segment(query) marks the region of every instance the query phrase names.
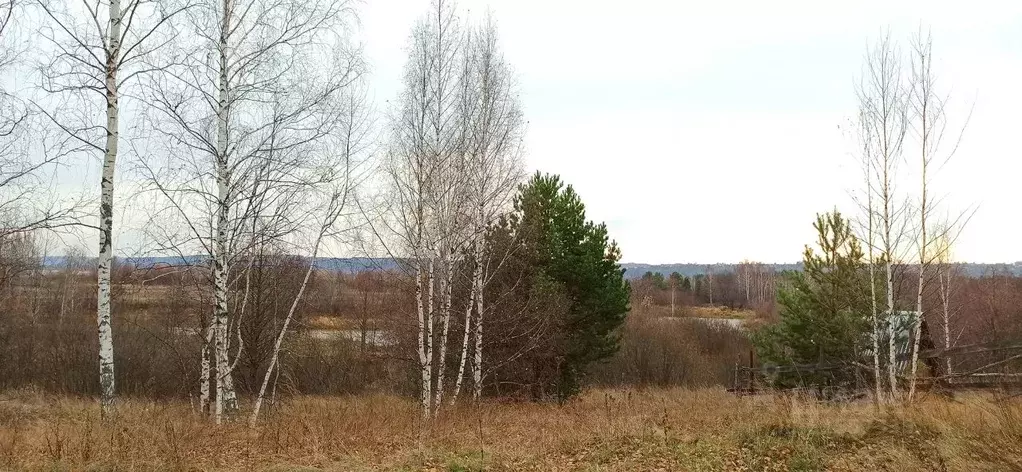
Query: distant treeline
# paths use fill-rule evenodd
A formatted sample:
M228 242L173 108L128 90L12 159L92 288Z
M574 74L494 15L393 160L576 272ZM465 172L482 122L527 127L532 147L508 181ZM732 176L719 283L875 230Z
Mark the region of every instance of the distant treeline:
M710 273L719 274L734 273L741 264L656 264L624 263L620 266L626 269L625 278L630 279L639 279L647 272L660 273L666 277L675 272L688 277ZM979 277L995 275L1001 275L1022 276L1022 261L1012 263L960 263L955 265L960 269L962 275L969 277ZM791 271L803 271L803 263L764 263L763 266L776 272ZM913 267L910 263L904 267Z
M694 263L668 264L623 263L619 265L625 270L625 278L630 280L639 279L647 272L660 273L665 277L675 272L688 278L709 273L718 274L734 273L741 264L698 264ZM387 257L376 258L368 257L334 258L318 257L315 265L319 269L351 274L375 270L401 270L400 260ZM968 277L980 277L994 275L1022 276L1022 261L1013 263L962 263L958 264L962 274ZM201 256L190 256L180 257L129 257L117 258L117 263L129 264L137 268L149 268L161 266L205 265L205 259ZM775 272L792 271L803 271L802 262L796 263L765 263L761 265ZM44 266L50 268L66 267L70 259L64 256L46 256L44 260ZM94 263L93 258L88 258L89 263Z
M317 269L333 271L351 274L377 270L401 270L400 260L393 258L377 258L365 257L337 258L317 257L315 265ZM209 257L197 255L193 256L164 256L119 257L115 258L115 264L126 264L139 269L147 269L165 267L203 266L208 265ZM47 256L43 258L43 267L52 268L61 268L85 264L90 265L95 265L95 258L74 258L63 256Z

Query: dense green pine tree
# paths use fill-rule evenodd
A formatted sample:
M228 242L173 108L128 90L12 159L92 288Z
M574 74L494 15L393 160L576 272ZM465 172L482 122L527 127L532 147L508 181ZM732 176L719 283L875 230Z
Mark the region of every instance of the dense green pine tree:
M859 359L866 344L869 327L869 301L868 274L865 269L862 250L847 221L837 212L817 216L814 226L818 234L817 239L818 251L806 245L803 258L805 271L784 273L785 280L778 292L781 320L777 323L763 328L754 335L754 342L762 362L781 365L794 364L849 364ZM823 383L840 383L852 380L854 368L813 372L801 372L778 376L778 382L784 387L804 382Z
M571 302L567 312L557 324L561 331L558 341L555 371L557 375L552 386L559 398L564 399L578 392L587 364L609 357L619 348L617 329L623 322L628 309L630 290L619 264L620 252L615 243L609 240L605 225L586 220L584 204L571 186L565 186L557 176L536 173L521 189L515 200L512 225L537 276L556 283Z

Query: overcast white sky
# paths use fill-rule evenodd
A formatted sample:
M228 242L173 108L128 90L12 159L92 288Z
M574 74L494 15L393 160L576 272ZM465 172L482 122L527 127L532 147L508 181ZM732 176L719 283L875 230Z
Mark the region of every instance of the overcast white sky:
M628 262L731 262L746 259L775 262L799 260L803 245L813 239L813 215L837 206L849 214L854 208L848 195L860 178L851 140L842 129L856 109L853 87L867 43L889 28L893 37L906 40L922 25L933 30L939 85L952 95L952 121L960 123L974 105L972 117L957 156L935 179L936 192L945 196L949 211L979 206L957 246L956 259L980 262L1022 261L1018 181L1022 170L1022 1L724 1L462 0L460 7L478 18L488 7L498 20L503 48L518 74L528 125L526 168L559 174L581 193L591 219L605 221ZM429 0L367 0L361 11L365 50L372 67L372 88L380 105L397 94L411 24L429 8Z
M923 27L933 31L938 87L951 95L950 124L958 128L973 111L957 155L935 176L932 189L945 201L941 210L950 213L977 208L953 255L962 262L1010 262L1022 260L1019 180L1022 169L1022 0L982 1L742 1L462 0L458 6L469 20L480 19L488 8L497 20L505 56L516 70L528 125L525 157L527 170L558 173L581 194L591 219L607 222L611 236L622 246L624 262L790 262L800 260L803 245L815 239L811 224L816 213L839 207L847 216L856 214L850 194L859 187L861 173L847 124L857 109L854 87L868 43L888 31L906 47L910 36ZM362 0L358 36L371 67L370 86L377 109L383 111L398 93L412 24L430 9L430 0ZM120 197L117 241L119 254L146 252L137 235L144 221L133 215L146 202ZM74 167L70 180L94 190L99 163L87 160ZM902 174L904 191L918 186L910 164ZM96 236L90 232L78 243L94 249ZM357 256L338 249L336 256Z

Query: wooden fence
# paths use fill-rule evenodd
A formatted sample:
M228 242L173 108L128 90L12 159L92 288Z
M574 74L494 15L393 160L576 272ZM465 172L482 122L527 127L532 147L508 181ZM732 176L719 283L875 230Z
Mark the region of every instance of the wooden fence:
M976 344L920 351L919 359L924 365L918 369L916 382L919 389L954 391L981 389L1022 390L1022 341ZM796 387L789 387L781 390L797 391L823 398L856 398L868 395L872 385L873 367L863 362L842 362L757 366L754 353L750 351L746 366L736 363L730 392L740 395L750 395L765 391L777 391L774 380L783 374L795 374L799 379ZM829 373L837 374L845 380L838 384L831 384L817 379L830 377ZM899 384L906 386L911 379L907 368L898 373ZM910 354L896 356L896 362L904 364L912 359ZM946 373L949 363L952 368Z

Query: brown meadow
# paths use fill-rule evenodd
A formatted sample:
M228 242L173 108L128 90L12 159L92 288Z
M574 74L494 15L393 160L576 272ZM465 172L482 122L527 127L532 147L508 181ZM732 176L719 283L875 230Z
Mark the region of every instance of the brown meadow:
M488 401L447 410L425 430L421 428L414 399L383 395L318 397L302 396L281 401L254 430L240 421L216 427L194 412L187 402L123 399L113 419L103 421L95 400L47 395L29 391L8 392L0 398L0 468L7 470L347 470L623 470L766 471L801 470L993 471L1022 469L1022 401L985 394L966 394L954 399L930 396L912 404L879 409L869 402L825 404L778 394L738 398L718 389L594 390L565 404Z

